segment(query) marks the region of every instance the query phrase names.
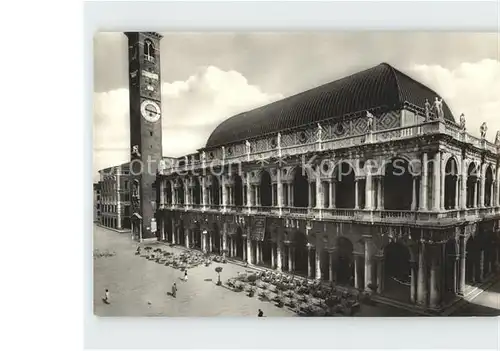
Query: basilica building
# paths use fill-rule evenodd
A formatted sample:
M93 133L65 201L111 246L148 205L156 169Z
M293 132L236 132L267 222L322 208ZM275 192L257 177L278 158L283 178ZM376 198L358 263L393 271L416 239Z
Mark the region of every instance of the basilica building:
M488 141L487 125L482 125L479 138L468 133L465 115L456 120L447 104L437 93L386 63L376 66L338 80L227 119L212 132L204 148L193 154L162 162L156 181L157 196L156 217L158 239L192 248L215 253L253 265L319 280L347 289L370 290L380 299L438 312L500 271L500 143Z

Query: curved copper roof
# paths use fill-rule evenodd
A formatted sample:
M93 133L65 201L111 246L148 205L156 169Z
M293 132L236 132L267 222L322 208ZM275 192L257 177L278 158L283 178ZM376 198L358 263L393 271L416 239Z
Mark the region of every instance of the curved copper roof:
M432 103L438 94L432 90L386 63L382 63L374 67L275 102L231 117L223 122L212 132L206 144L206 149L254 138L269 133L276 133L282 130L342 117L352 113L379 108L396 110L400 108L407 102L423 108L426 98ZM442 101L446 120L455 121L447 103Z

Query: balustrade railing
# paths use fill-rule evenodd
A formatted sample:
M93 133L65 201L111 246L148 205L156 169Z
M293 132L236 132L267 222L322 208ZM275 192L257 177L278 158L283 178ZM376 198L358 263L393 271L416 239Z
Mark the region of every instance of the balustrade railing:
M437 221L444 219L471 219L471 217L482 218L494 215L500 215L500 207L473 208L471 209L453 209L436 212L426 211L417 211L377 210L330 208L324 208L320 209L316 208L295 207L259 206L249 206L221 205L210 205L194 204L185 206L180 204L173 205L165 204L164 209L169 210L198 211L205 210L222 212L224 210L230 213L238 213L247 212L250 214L260 214L279 215L289 217L306 217L318 219L333 220L331 219L347 220L352 219L357 220L387 222L389 223Z
M349 147L366 143L376 143L408 138L412 138L427 134L436 134L441 133L449 135L455 139L485 150L496 153L498 149L496 145L486 140L475 137L462 130L456 125L452 123L439 121L430 121L422 124L377 131L370 133L320 141L305 144L301 144L278 148L256 151L249 154L230 156L226 155L225 160L189 160L186 164L180 165L171 165L160 172L163 174L170 174L176 172L193 170L198 168L209 167L225 164L247 162L257 162L274 157L285 156L292 156L318 150L320 145L322 150L331 150Z

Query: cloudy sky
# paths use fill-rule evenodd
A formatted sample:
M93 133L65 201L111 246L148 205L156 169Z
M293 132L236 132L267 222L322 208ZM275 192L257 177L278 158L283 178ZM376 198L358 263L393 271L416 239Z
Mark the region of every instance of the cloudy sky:
M498 33L387 33L382 32L266 33L173 33L162 33L161 50L162 103L163 111L163 156L181 156L203 146L212 130L223 120L235 114L337 79L349 74L386 62L425 84L444 97L457 119L461 112L466 115L468 131L479 135L479 125L485 120L488 125L488 140L493 141L496 130L500 130L500 38ZM93 122L94 160L93 164L95 180L99 169L129 161L128 79L127 40L123 33L99 33L94 39L94 117Z

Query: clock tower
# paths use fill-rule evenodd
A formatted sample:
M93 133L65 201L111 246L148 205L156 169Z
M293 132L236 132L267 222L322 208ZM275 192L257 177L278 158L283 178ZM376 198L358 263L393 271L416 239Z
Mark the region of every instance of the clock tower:
M160 66L160 45L161 35L154 32L125 32L128 38L130 121L130 151L131 157L130 162L132 231L134 238L138 240L156 239L156 225L154 218L156 194L153 188L159 163L162 158L162 131L161 122L162 116Z

